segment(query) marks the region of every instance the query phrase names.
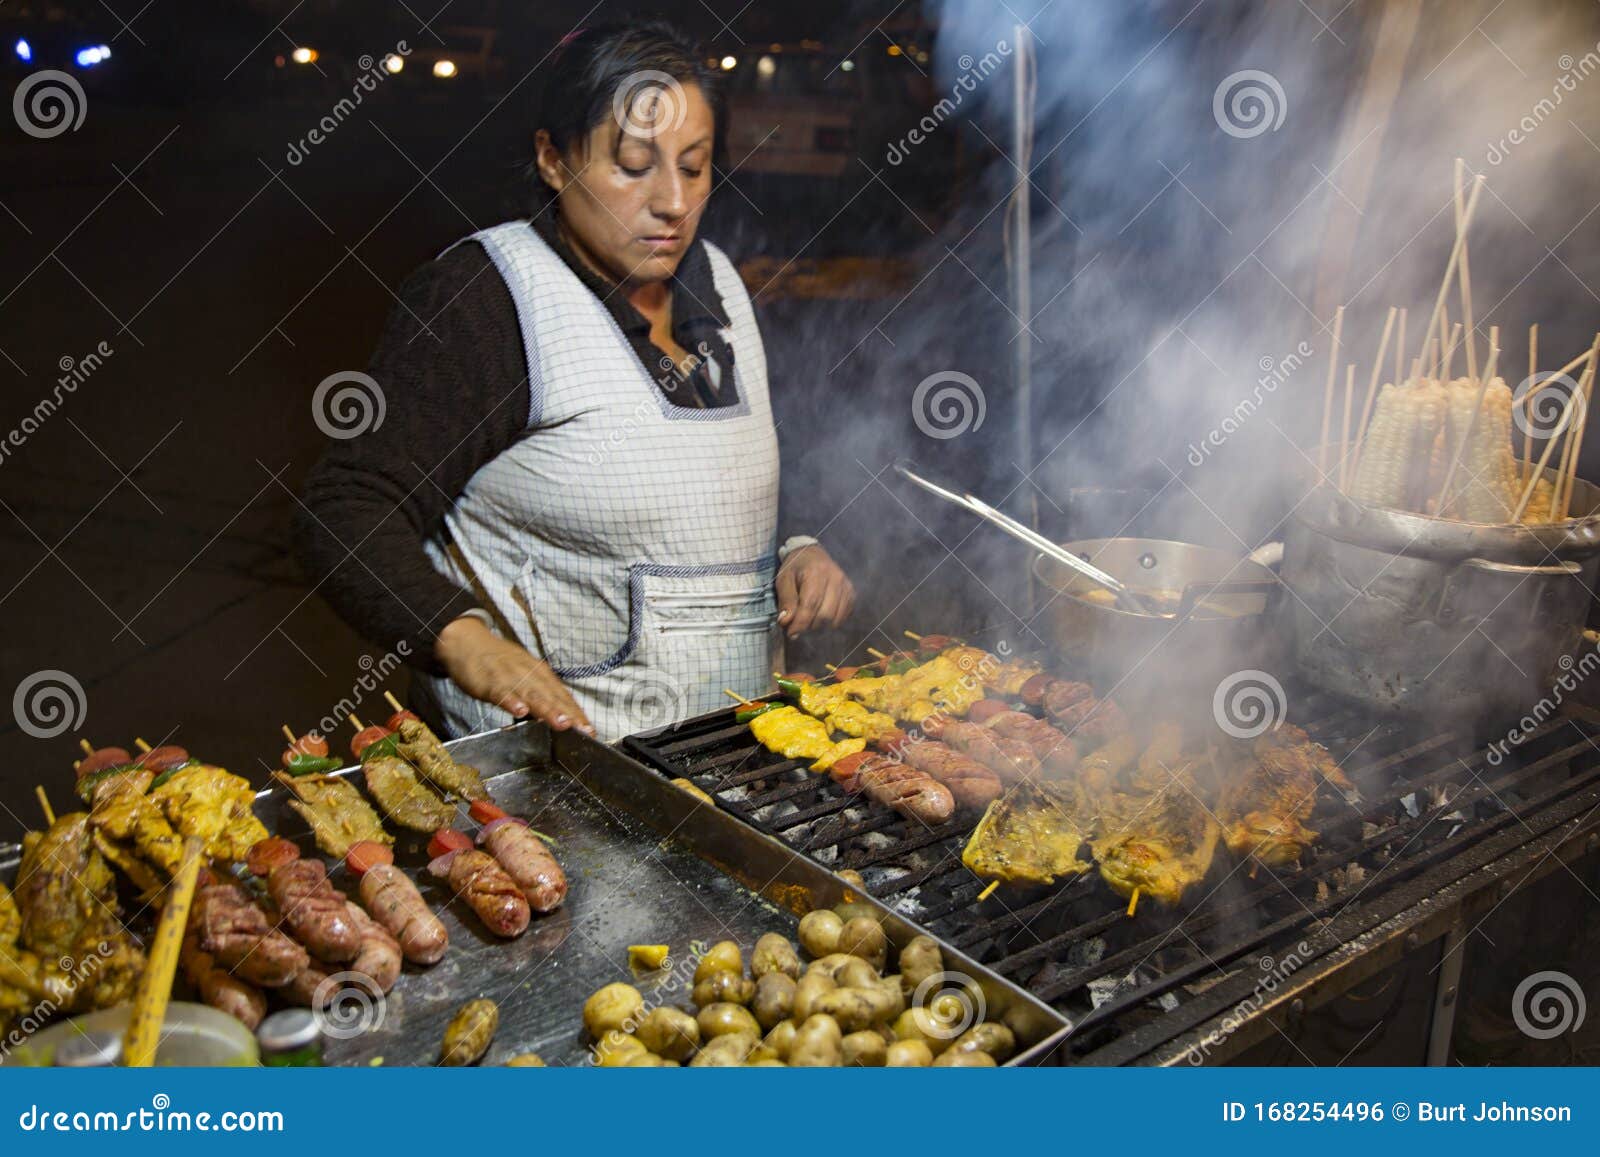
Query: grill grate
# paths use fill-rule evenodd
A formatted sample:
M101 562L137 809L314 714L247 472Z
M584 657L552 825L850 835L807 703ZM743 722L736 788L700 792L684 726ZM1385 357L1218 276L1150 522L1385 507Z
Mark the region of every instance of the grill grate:
M1589 723L1565 716L1549 719L1494 766L1487 751L1456 732L1425 733L1372 719L1308 691L1293 697L1298 724L1328 748L1362 795L1354 805L1325 785L1308 825L1321 835L1298 867L1247 871L1224 852L1178 911L1143 905L1134 920L1095 871L1046 888L1002 889L979 903L986 884L961 864L960 853L974 821L967 816L932 829L844 792L828 778L761 748L729 709L626 740L628 750L669 775L688 777L737 817L834 870L855 869L873 896L1056 1007L1078 1026L1069 1041L1072 1058L1085 1059L1151 1022L1171 1018L1173 1036L1194 1019L1170 1014L1254 957L1266 957L1332 926L1343 927L1378 899L1404 890L1409 881L1576 793L1600 785L1600 751Z

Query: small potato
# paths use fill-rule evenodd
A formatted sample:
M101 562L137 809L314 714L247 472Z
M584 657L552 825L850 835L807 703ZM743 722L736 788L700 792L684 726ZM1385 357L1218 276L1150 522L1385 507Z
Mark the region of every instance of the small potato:
M769 972L757 982L751 1007L756 1019L764 1030L770 1030L780 1022L788 1019L793 1015L797 984L790 975L780 972Z
M932 1067L997 1067L995 1059L986 1052L976 1050L961 1052L947 1050L933 1061Z
M1023 1001L1018 1001L1007 1008L1000 1021L1011 1030L1016 1040L1026 1045L1038 1043L1056 1029L1055 1023L1046 1013Z
M613 1030L606 1033L596 1045L592 1054L598 1067L626 1067L634 1057L649 1053L644 1044L632 1035Z
M846 953L836 952L812 961L805 969L806 974L816 972L827 976L837 982L837 974L849 961L859 959Z
M879 983L869 988L837 988L819 995L811 1006L813 1012L832 1016L847 1033L870 1028L873 1024L889 1019L893 1006L887 990Z
M1015 1038L1011 1030L1002 1024L994 1022L984 1022L974 1026L953 1041L949 1051L960 1052L977 1051L987 1053L998 1062L1007 1061L1015 1052Z
M862 988L875 986L880 983L879 975L869 962L859 957L846 955L845 960L833 974L835 980L841 987Z
M780 1060L774 1049L763 1041L756 1046L746 1058L746 1065L755 1065L767 1060Z
M877 983L876 988L883 992L885 1001L889 1010L882 1019L892 1021L903 1013L907 1007L907 1001L898 977L890 976Z
M697 1022L702 1040L708 1043L715 1037L739 1033L745 1033L759 1039L761 1034L760 1026L747 1008L731 1002L719 1002L708 1005L699 1011Z
M844 1036L841 1042L841 1060L844 1065L860 1067L885 1067L887 1054L887 1046L881 1035L872 1031L857 1031Z
M831 975L823 972L809 972L797 982L793 1005L793 1017L802 1022L813 1014L815 1001L823 994L833 991L837 986Z
M751 975L758 980L769 973L778 972L797 980L801 973L800 961L791 943L784 937L775 933L769 933L762 936L757 942L751 958Z
M732 941L724 941L716 943L699 959L693 980L697 983L717 972L730 972L742 974L744 968L742 954L738 945Z
M917 935L900 952L898 964L902 980L902 988L908 997L915 993L919 985L928 978L945 971L940 947L932 938L924 935Z
M839 940L845 923L832 911L820 910L809 913L799 922L798 935L802 945L813 958L822 958L838 951Z
M744 1005L749 1003L755 993L755 984L741 973L725 971L719 971L709 975L694 985L692 999L695 1005L701 1007L720 1002L726 1002Z
M935 1057L945 1051L953 1039L946 1024L940 1022L927 1008L909 1008L894 1020L893 1029L899 1041L923 1041Z
M932 1065L934 1057L927 1044L920 1040L901 1040L887 1046L885 1067L928 1067Z
M631 1053L626 1060L622 1062L620 1067L677 1067L677 1062L668 1060L650 1052Z
M630 1022L636 1021L643 1010L643 997L637 989L625 983L618 982L604 986L589 997L583 1007L583 1022L590 1035L597 1040L609 1032L633 1027Z
M763 1047L768 1048L781 1060L788 1060L799 1025L795 1020L791 1019L778 1023L763 1040Z
M774 1058L764 1058L764 1059L747 1062L747 1067L788 1067L786 1063L782 1060Z
M853 919L865 917L877 922L879 916L876 909L866 903L859 901L847 901L834 906L833 911L843 922L847 923Z
M843 926L839 940L839 951L860 957L880 969L885 962L887 954L887 940L881 925L875 917L862 916L851 919Z
M731 1032L716 1037L701 1048L690 1063L690 1067L737 1067L742 1065L759 1044L759 1038L755 1033Z
M658 1006L650 1011L638 1025L635 1034L650 1052L670 1060L685 1061L700 1045L700 1030L695 1018L676 1008Z
M546 1063L538 1053L524 1053L509 1058L505 1063L505 1067L547 1067Z
M860 873L853 869L843 869L836 874L852 887L861 892L866 892L865 882Z
M804 1021L797 1031L788 1058L788 1064L792 1067L825 1067L836 1066L841 1063L841 1048L843 1035L838 1024L830 1017L823 1015L813 1015Z
M494 1001L480 998L468 1002L459 1009L447 1026L444 1033L440 1064L446 1066L463 1066L475 1064L487 1050L499 1026L499 1009Z

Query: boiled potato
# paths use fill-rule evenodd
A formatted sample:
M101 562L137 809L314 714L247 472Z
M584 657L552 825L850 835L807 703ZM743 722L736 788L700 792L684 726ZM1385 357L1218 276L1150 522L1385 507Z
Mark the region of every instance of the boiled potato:
M640 1052L630 1054L620 1067L679 1067L677 1061L669 1060L650 1052Z
M995 1059L986 1052L976 1050L961 1052L948 1050L933 1060L933 1067L997 1067Z
M593 1052L595 1063L601 1067L626 1067L635 1056L647 1054L648 1050L635 1036L615 1030L606 1033L596 1045Z
M841 987L862 988L876 986L880 981L879 975L870 963L858 956L846 955L844 960L833 974L836 983Z
M682 1061L687 1059L700 1044L700 1030L695 1018L678 1009L659 1006L650 1011L638 1025L635 1035L651 1052L669 1060Z
M809 972L797 982L793 1005L793 1016L802 1022L812 1014L814 1002L823 994L833 991L837 986L831 975L823 972Z
M901 1040L887 1046L885 1063L887 1067L928 1067L932 1065L934 1057L927 1044L920 1040Z
M497 1004L492 1000L479 998L468 1002L459 1009L447 1026L444 1033L440 1064L446 1066L464 1066L476 1063L486 1052L498 1028L499 1012Z
M879 1033L872 1031L857 1031L845 1035L841 1042L841 1060L844 1065L862 1067L882 1067L886 1065L887 1051L887 1044Z
M907 996L914 994L923 981L945 971L941 951L936 941L925 935L917 935L901 950L898 961L903 989Z
M907 1002L898 977L892 976L879 981L874 987L884 993L884 999L889 1010L882 1019L886 1021L892 1021L903 1013L907 1007Z
M726 1002L744 1005L749 1003L755 992L755 984L741 973L726 971L717 971L694 984L692 999L695 1005L702 1007L721 1002Z
M770 1049L780 1060L787 1060L799 1027L799 1023L791 1019L780 1022L771 1029L763 1041L763 1046Z
M841 930L838 945L838 951L861 957L877 968L882 968L887 956L887 940L881 925L876 918L869 916L859 916L848 921Z
M813 1015L805 1020L797 1031L787 1059L790 1067L823 1067L836 1066L841 1063L841 1048L843 1036L839 1026L831 1017L824 1015Z
M813 958L822 958L838 951L839 940L845 923L832 911L819 910L809 913L799 922L798 935L802 945Z
M747 1067L788 1067L785 1061L775 1058L762 1058L764 1059L747 1062Z
M1002 1024L994 1022L984 1022L974 1026L953 1041L949 1051L964 1052L975 1051L987 1053L997 1062L1002 1062L1014 1055L1016 1042L1012 1031Z
M739 1033L745 1033L759 1039L761 1034L760 1026L749 1010L738 1004L727 1002L717 1002L701 1008L696 1019L702 1040L708 1043L715 1037Z
M717 1036L701 1048L690 1063L690 1067L737 1067L743 1065L759 1043L759 1037L753 1032L732 1032Z
M1046 1013L1026 1002L1018 1001L1007 1008L1000 1021L1011 1030L1016 1040L1026 1045L1031 1045L1038 1042L1054 1031L1056 1024Z
M739 947L734 941L723 941L715 944L699 959L693 980L697 983L717 972L743 973L743 958Z
M793 1015L797 984L791 976L782 972L769 972L758 980L751 1008L756 1019L763 1029L768 1030Z
M812 961L805 969L806 974L817 973L825 975L837 983L837 975L840 969L850 961L860 959L845 953L836 952Z
M840 878L857 890L866 893L866 888L864 880L860 873L853 869L845 869L836 873Z
M857 918L867 918L876 922L880 919L877 910L869 904L859 901L847 901L834 906L832 910L845 923Z
M524 1053L509 1058L505 1063L505 1067L547 1067L542 1057L536 1053Z
M604 986L589 997L583 1007L583 1022L590 1035L597 1040L609 1032L629 1028L643 1011L644 1001L639 991L629 984L618 982Z
M778 972L797 980L801 973L800 961L791 943L784 937L775 933L769 933L762 936L757 942L751 958L751 975L758 980L769 973Z
M953 1038L946 1025L937 1020L930 1010L923 1008L909 1008L894 1020L893 1029L899 1041L922 1041L936 1057L948 1048Z
M811 1004L812 1012L832 1016L844 1031L853 1032L869 1028L874 1024L889 1019L894 1007L888 992L880 983L868 988L839 988L820 994Z

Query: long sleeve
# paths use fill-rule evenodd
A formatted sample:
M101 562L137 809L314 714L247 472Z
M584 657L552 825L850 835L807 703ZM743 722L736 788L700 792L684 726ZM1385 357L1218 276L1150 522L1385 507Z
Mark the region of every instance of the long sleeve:
M296 511L294 538L298 557L317 589L346 621L375 644L396 651L405 642L408 661L425 670L441 674L433 649L439 629L476 603L475 598L433 569L423 543L439 531L446 513L478 468L504 451L527 430L529 403L526 363L516 313L506 286L479 245L464 245L421 267L404 282L367 371L383 392L384 415L380 425L354 438L331 441L307 481L303 506Z

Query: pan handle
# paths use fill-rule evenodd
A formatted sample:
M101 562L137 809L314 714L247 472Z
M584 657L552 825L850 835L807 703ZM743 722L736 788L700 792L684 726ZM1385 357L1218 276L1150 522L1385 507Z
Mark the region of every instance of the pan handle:
M1177 616L1179 620L1187 619L1199 603L1219 595L1260 594L1267 596L1267 604L1270 604L1272 594L1280 589L1282 584L1277 578L1267 579L1223 580L1212 582L1195 582L1187 584L1182 591ZM1211 607L1220 617L1239 618L1248 612L1235 613L1216 607Z
M1266 543L1257 548L1246 556L1249 560L1267 568L1275 571L1281 566L1284 556L1284 543L1280 541Z

